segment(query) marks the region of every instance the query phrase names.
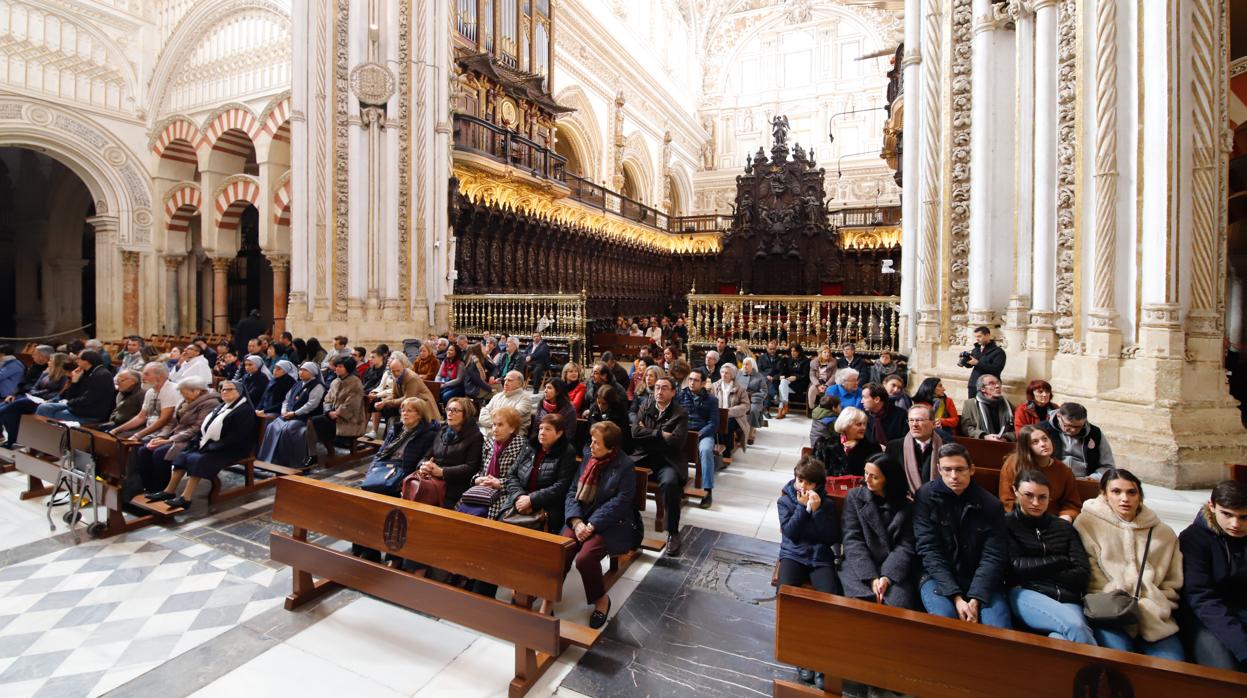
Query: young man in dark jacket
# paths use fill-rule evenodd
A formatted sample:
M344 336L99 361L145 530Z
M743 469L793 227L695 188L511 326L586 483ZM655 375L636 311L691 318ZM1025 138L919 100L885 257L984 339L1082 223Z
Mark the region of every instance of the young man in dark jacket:
M86 423L99 423L107 420L115 406L115 390L113 374L102 363L101 354L92 350L83 350L78 359L78 366L71 374L70 379L72 383L63 393L64 401L47 402L39 406L35 413L48 418Z
M1008 541L1002 506L996 497L973 482L973 463L968 450L959 443L943 445L938 454L938 478L921 487L915 497L913 523L917 550L925 571L919 592L927 613L1005 628L1012 628L1011 614L1004 592L1003 580L1009 563Z
M1183 585L1181 591L1181 629L1191 651L1188 655L1201 665L1247 672L1247 483L1226 480L1214 488L1209 502L1204 505L1192 524L1179 535L1183 567Z
M866 440L883 448L892 440L903 438L908 431L907 415L905 411L893 405L885 389L879 385L870 383L863 387L861 400L862 408L867 414Z
M688 376L689 386L679 392L677 399L688 415L688 429L698 433L698 450L702 471L702 483L706 493L699 504L700 508L706 509L712 505L712 490L714 485L716 436L719 422L719 403L717 398L707 387L708 379L704 369L694 369Z
M974 330L975 344L965 365L972 368L968 383L968 397L973 400L977 393L977 382L980 376L987 374L992 375L999 379L1004 369L1007 357L1005 351L994 342L990 328L981 325Z
M666 553L671 556L678 556L682 547L679 531L680 509L683 497L683 489L688 477L684 450L688 432L689 415L675 400L675 391L671 378L663 377L657 380L653 388L654 397L638 413L636 421L632 426L633 445L631 454L637 466L648 468L659 487L659 496L663 499L668 536Z

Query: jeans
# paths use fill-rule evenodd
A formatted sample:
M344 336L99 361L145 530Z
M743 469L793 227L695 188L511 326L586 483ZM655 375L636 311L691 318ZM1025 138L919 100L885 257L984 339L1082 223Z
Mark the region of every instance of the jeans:
M465 390L463 384L459 384L451 387L445 388L441 391L440 398L441 403L446 404L452 397L465 397Z
M20 423L22 416L35 413L38 406L34 401L24 397L17 397L13 402L0 404L0 426L4 429L6 436L4 442L4 446L12 446L17 440Z
M1145 641L1142 637L1132 638L1122 630L1104 627L1094 627L1093 632L1096 640L1099 645L1106 648L1143 654L1147 656L1180 661L1184 661L1185 655L1178 632L1155 642Z
M785 378L783 378L778 381L778 386L779 404L783 405L788 403L791 390L790 382Z
M1012 620L1008 602L1003 593L995 590L986 604L981 604L979 612L979 622L984 625L1008 629L1012 629ZM922 583L920 590L920 596L926 611L931 614L954 619L959 618L954 599L940 595L937 590L937 585L934 579L928 579Z
M46 402L36 408L36 414L51 419L66 421L84 421L74 415L65 402Z
M716 460L715 455L716 436L714 435L700 437L698 444L699 459L701 465L702 483L703 489L709 490L713 488L715 475L715 466Z
M1240 663L1225 645L1191 612L1184 609L1181 619L1181 624L1191 650L1192 660L1203 666L1233 670L1243 672L1247 671L1247 662ZM1237 616L1238 620L1247 626L1247 609L1231 609L1231 614Z
M1093 645L1096 643L1091 630L1086 623L1081 603L1063 603L1036 591L1015 586L1008 593L1009 606L1013 614L1021 624L1033 630L1045 632L1052 638Z

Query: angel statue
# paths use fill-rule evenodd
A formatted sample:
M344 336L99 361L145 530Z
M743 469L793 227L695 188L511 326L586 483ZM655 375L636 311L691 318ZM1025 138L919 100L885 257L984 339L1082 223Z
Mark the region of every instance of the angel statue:
M772 125L773 141L776 146L786 145L787 134L790 128L788 118L784 115L778 115L771 120Z

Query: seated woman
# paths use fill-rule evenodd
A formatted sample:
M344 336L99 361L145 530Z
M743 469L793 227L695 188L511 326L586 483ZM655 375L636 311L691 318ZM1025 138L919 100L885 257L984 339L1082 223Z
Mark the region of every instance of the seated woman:
M1049 420L1053 411L1061 406L1053 401L1053 393L1051 385L1045 380L1033 380L1027 385L1026 392L1027 401L1016 408L1014 414L1014 429L1020 432L1025 425L1040 424Z
M498 520L504 510L505 496L505 483L513 467L534 457L528 441L520 431L521 415L515 408L505 405L492 410L492 431L482 442L482 468L472 480L472 485L485 487L494 491L488 505L467 505L468 500L460 500L459 511ZM497 586L476 579L472 585L472 591L490 597L496 596Z
M247 355L243 362L243 372L236 387L247 397L249 406L253 411L257 410L264 398L266 390L271 380L273 380L273 375L265 364L263 358L257 355Z
M307 420L321 413L326 390L322 381L318 365L310 361L301 364L298 373L300 381L291 388L283 404L281 416L267 424L261 445L257 452L256 460L292 467L303 467L308 455Z
M1070 468L1060 461L1052 457L1053 445L1047 433L1036 425L1028 425L1019 432L1015 452L1005 459L999 477L998 494L1005 511L1010 512L1015 508L1014 481L1017 475L1029 469L1043 472L1049 488L1048 512L1071 523L1082 509L1082 498L1078 490L1075 476Z
M465 395L464 377L461 371L463 363L459 355L459 347L450 343L435 379L442 384L440 400L444 403L453 397L460 397Z
M566 384L560 379L553 379L544 384L542 399L533 415L529 433L536 436L537 432L537 427L545 416L552 415L560 420L559 432L574 437L576 430L577 414L566 395Z
M181 349L180 347L174 346L166 353L163 360L167 368L171 374L180 367L182 362Z
M639 411L643 409L646 402L652 398L653 387L658 378L666 376L666 371L659 366L655 365L646 367L642 374L641 380L635 389L634 396L629 405L628 412L630 421L634 422Z
M155 494L165 489L170 481L172 464L181 453L200 436L200 429L207 417L221 402L217 395L209 389L207 383L197 378L185 378L177 387L182 399L175 410L172 431L166 436L151 439L134 451L135 466L140 476L144 493ZM254 431L249 437L254 440Z
M312 416L309 421L312 428L308 433L315 436L326 449L328 458L334 456L338 437L353 440L364 434L366 422L363 386L356 372L356 363L352 355L331 360L336 375L325 396L322 414ZM309 444L309 455L304 464L305 469L316 464L316 454L313 444Z
M906 367L896 362L892 352L885 349L880 352L879 357L870 367L869 381L886 387L886 381L889 376L896 376L900 379L902 393L907 377Z
M913 405L913 401L909 395L904 392L904 380L899 374L890 374L884 380L882 384L888 395L889 400L893 406L906 411Z
M750 426L750 431L747 438L747 444L752 445L755 440L757 429L763 426L765 415L765 408L769 387L765 376L761 374L757 367L756 359L750 355L743 358L740 373L737 377L737 381L743 385L750 398L750 408L748 414L748 422Z
M829 389L834 386L837 373L837 363L829 347L823 346L817 356L809 361L808 372L807 406L812 406L817 404L818 395L828 394Z
M438 434L438 424L428 419L430 413L426 400L416 397L407 397L400 402L398 419L374 457L371 468L380 464L393 465L398 471L398 477L389 479L397 485L392 489L363 486L366 490L398 497L402 479L416 470L431 451Z
M377 438L382 413L382 409L378 405L392 398L394 390L394 375L389 368L391 354L386 345L382 344L374 351L371 361L370 372L378 369L379 375L373 387L369 388L366 397L370 418L369 429L364 433L365 438L373 439Z
M283 405L290 391L296 384L295 376L296 372L295 366L290 361L282 360L277 362L272 368L273 379L269 381L260 400L255 406L257 417L277 415L281 413Z
M835 433L827 436L814 445L813 455L825 464L829 476L839 476L848 475L863 476L866 459L882 450L880 446L865 439L868 415L862 410L854 406L842 409L834 425Z
M494 370L494 364L485 354L483 347L479 343L469 346L460 371L462 375L464 396L474 401L483 402L487 401L493 394L493 388L489 382L489 378Z
M520 462L511 468L505 481L506 498L503 505L504 512L514 507L516 512L527 515L539 512L546 513L546 531L563 531L564 517L564 506L567 493L577 468L576 453L564 428L564 422L557 414L546 414L540 420L534 432L537 438L534 457Z
M596 392L594 403L590 410L587 420L590 430L595 423L610 422L616 425L622 432L621 438L625 452L631 449L631 426L622 388L612 385L602 385ZM587 445L583 446L577 444L578 449L582 451Z
M255 446L257 416L246 395L239 389L241 381L223 380L218 387L222 401L209 413L200 426L199 440L174 459L172 477L163 491L147 495L147 501L166 501L171 508L189 508L194 492L201 479L213 479L224 468L250 455ZM177 488L184 476L188 476L181 497L176 496Z
M1018 505L1005 518L1009 539L1010 563L1006 576L1009 603L1014 618L1033 630L1048 633L1049 637L1092 645L1096 642L1084 616L1082 602L1091 574L1087 553L1074 526L1066 520L1051 514L1049 480L1040 469L1028 468L1017 473L1011 486Z
M1247 483L1229 480L1217 485L1193 522L1179 536L1183 564L1182 613L1182 630L1187 639L1192 659L1204 666L1247 672Z
M1182 562L1176 534L1149 508L1144 505L1142 483L1129 470L1109 468L1100 482L1101 495L1085 502L1074 524L1091 561L1091 580L1086 592L1097 593L1120 590L1134 594L1139 581L1138 624L1121 629L1091 622L1095 640L1100 646L1182 661L1185 654L1178 633L1179 627L1174 617L1182 584ZM1140 578L1140 551L1144 551L1142 574Z
M605 590L601 561L608 555L621 555L634 548L634 521L635 465L622 448L622 432L614 422L601 422L590 428L589 457L584 460L567 492L565 504L566 525L561 534L574 540L574 557L569 555L566 566L567 572L575 564L584 585L586 601L594 607L589 623L592 629L601 628L608 620L612 602Z
M912 526L912 504L909 499L907 479L900 463L887 454L876 454L869 458L864 467L864 486L851 489L845 497L843 519L843 540L844 556L840 577L846 596L912 610L922 610L917 583L921 572L917 557Z
M946 443L952 442L960 423L960 418L953 400L947 396L944 386L938 377L929 377L923 381L915 392L912 399L914 404L926 404L932 407L937 430Z
M52 353L46 366L30 388L23 393L6 398L0 406L0 425L5 431L3 447L12 449L15 445L22 416L35 413L39 404L56 398L69 381L69 355L64 353Z
M776 418L781 419L786 417L789 407L789 399L794 392L799 395L806 391L809 386L809 363L800 344L794 343L789 346L787 355L781 358L778 368L779 376L778 392L779 406Z
M443 507L452 508L459 502L461 494L471 486L473 477L481 470L483 438L476 422L477 411L473 402L464 396L450 399L446 407L446 422L440 426L427 460L421 464L420 471L423 476L442 479L445 484L445 496Z
M855 369L845 368L837 371L834 378L834 384L827 388L825 394L839 398L842 409L850 407L861 408L862 404L862 394L859 382L859 373Z
M436 345L432 342L424 341L419 349L417 358L413 363L412 370L423 380L435 380L440 367L436 355Z
M561 378L567 386L568 399L572 404L577 414L581 414L586 409L585 398L587 387L583 380L583 368L577 363L570 361L563 366Z

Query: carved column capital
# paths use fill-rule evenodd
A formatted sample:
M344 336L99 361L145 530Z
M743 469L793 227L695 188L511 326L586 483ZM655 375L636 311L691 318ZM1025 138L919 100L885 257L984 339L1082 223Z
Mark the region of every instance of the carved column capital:
M185 260L185 255L164 255L162 257L165 267L168 271L175 272L181 267Z
M210 257L212 267L215 273L220 274L225 274L233 263L234 258L224 257Z
M128 250L121 250L123 268L124 267L127 271L137 270L140 263L140 252Z
M266 255L269 262L274 273L288 271L290 264L290 255L286 254L270 254L272 253Z

